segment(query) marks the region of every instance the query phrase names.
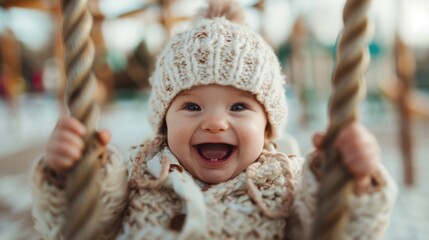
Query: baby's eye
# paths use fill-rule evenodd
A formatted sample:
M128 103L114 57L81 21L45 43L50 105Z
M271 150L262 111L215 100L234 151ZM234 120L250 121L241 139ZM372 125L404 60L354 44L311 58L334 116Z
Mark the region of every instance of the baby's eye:
M241 103L235 103L231 108L230 110L233 111L243 111L249 108L245 105L247 104Z
M200 111L201 109L197 104L193 103L186 103L183 108L184 109L188 111Z

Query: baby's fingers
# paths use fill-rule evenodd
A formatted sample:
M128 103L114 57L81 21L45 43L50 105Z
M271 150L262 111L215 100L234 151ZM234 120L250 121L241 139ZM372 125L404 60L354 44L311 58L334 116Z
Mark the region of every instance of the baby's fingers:
M73 160L77 160L81 158L82 156L82 148L75 146L67 144L63 144L62 142L57 142L49 145L47 150L54 155L65 156L63 157L69 158Z
M366 148L362 148L358 151L354 150L345 151L342 155L343 162L348 170L356 177L354 178L360 178L365 176L370 175L376 170L379 163L379 152L377 147L373 146L367 146Z
M74 166L76 161L71 158L65 156L58 153L51 152L47 152L45 155L44 159L46 163L49 167L57 172L62 173L63 173L70 169Z
M98 131L98 138L101 144L105 146L109 143L112 137L111 132L105 129Z
M376 161L367 161L366 158L356 154L354 155L349 155L343 158L343 162L346 167L352 174L355 180L354 185L354 189L356 194L360 194L364 192L371 184L371 175L375 172L376 166Z
M61 132L56 132L54 138L56 143L60 143L63 145L67 145L71 148L76 148L82 151L84 148L84 142L81 136L74 133L75 132L67 131L59 131Z
M367 175L371 172L371 165L370 167L371 162L370 161L366 161L364 157L363 157L359 154L350 153L348 154L343 156L343 162L346 167L352 174L355 178L361 178Z
M83 137L86 132L86 130L83 124L81 123L76 119L72 117L64 117L59 120L56 128L61 129L67 130L72 132L78 135Z
M67 144L63 141L52 141L47 145L47 150L45 156L45 160L48 166L59 172L63 172L70 169L75 166L78 161L82 156L82 149L83 143L77 144L76 145L72 144ZM69 137L73 139L73 137L71 137L66 134L62 133L61 135L64 137ZM78 140L75 141L80 142ZM76 140L69 140L74 141Z
M316 149L321 150L323 146L324 138L324 134L320 132L318 132L313 135L313 145L314 145Z

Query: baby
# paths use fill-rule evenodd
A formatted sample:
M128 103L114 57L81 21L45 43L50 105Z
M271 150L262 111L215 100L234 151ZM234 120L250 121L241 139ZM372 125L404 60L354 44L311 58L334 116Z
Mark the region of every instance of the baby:
M124 161L114 149L110 148L108 159L104 164L101 184L102 214L100 226L104 238L140 239L306 239L310 237L311 227L316 209L316 196L320 174L316 160L323 143L323 134L315 134L313 141L317 151L305 160L297 156L284 154L275 150L275 141L284 130L287 111L284 89L284 81L278 61L273 51L261 37L239 22L240 6L233 1L211 1L205 16L196 21L188 30L173 37L161 53L151 80L152 88L149 119L157 134L154 138L135 149L128 162ZM342 130L336 140L335 145L343 156L343 163L354 177L355 190L349 201L351 220L346 230L348 238L374 239L381 236L387 224L395 193L395 188L380 162L379 146L373 135L358 123L352 123ZM64 182L68 171L78 163L84 148L83 137L86 129L74 118L66 117L60 119L52 135L43 158L38 161L33 171L34 189L34 216L36 220L36 228L45 238L54 239L61 238L65 223ZM107 130L99 131L99 140L106 146L112 137Z

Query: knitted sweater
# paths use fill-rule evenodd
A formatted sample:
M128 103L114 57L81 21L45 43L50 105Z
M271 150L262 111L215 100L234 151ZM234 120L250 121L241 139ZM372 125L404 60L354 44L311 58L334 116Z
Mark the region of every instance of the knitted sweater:
M210 185L193 178L180 164L168 148L155 140L137 148L128 161L128 175L126 169L126 162L122 160L117 151L111 150L102 171L101 192L102 215L99 222L103 230L103 238L134 239L309 239L316 208L316 195L318 186L317 171L313 155L309 156L305 162L302 158L264 150L260 157L243 172L234 178L220 184ZM377 186L361 196L351 195L348 201L350 208L350 221L346 230L348 239L380 239L388 221L397 189L384 169L381 165L374 179ZM62 185L63 179L53 179L40 159L33 170L33 194L34 200L33 215L36 221L36 229L47 239L62 239L61 234L64 225L65 199Z

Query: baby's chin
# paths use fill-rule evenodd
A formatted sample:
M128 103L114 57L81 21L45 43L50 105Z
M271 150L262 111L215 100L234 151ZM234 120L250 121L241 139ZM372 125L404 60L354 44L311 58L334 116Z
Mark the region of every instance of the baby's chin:
M197 179L205 183L210 184L217 184L225 182L237 176L238 174L239 173L229 174L228 174L224 172L225 170L211 170L208 172L196 174L193 174Z

